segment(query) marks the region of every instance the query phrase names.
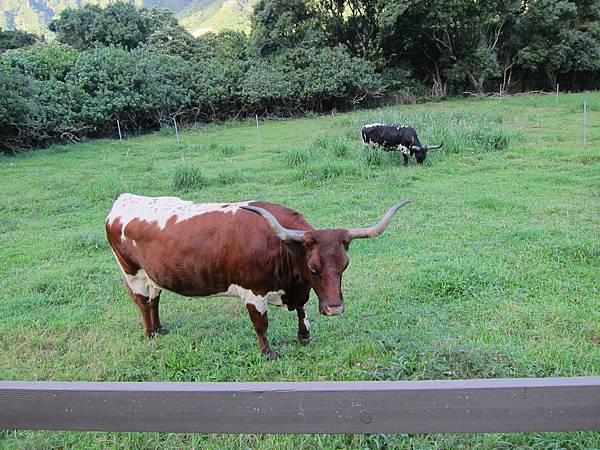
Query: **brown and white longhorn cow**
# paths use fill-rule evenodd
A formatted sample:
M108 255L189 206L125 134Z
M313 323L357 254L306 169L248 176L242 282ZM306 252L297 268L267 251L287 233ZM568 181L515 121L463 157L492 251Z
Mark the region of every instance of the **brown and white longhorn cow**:
M309 325L304 306L309 299L310 289L314 289L319 299L319 310L323 315L332 316L343 313L341 277L348 264L347 250L352 239L378 236L386 228L396 211L410 201L400 202L392 207L377 225L369 228L351 229L314 229L299 213L280 205L264 202L248 202L221 204L203 204L172 197L146 197L122 193L115 202L105 222L108 240L123 274L128 291L141 313L146 336L165 333L159 319L160 292L164 289L186 296L206 296L217 295L238 296L244 301L257 334L260 351L270 358L279 356L270 348L267 338L267 303L285 305L290 310L296 310L298 317L298 340L306 345L309 340Z

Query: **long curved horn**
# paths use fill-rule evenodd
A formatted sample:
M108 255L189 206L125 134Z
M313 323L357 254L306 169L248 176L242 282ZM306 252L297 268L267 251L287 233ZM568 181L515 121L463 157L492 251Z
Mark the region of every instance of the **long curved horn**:
M348 231L350 239L363 238L368 238L377 236L383 232L387 227L392 218L399 209L412 201L408 200L404 200L390 208L381 220L375 225L371 227L367 228L349 229Z
M426 149L429 150L441 148L443 145L443 140L439 145L435 145L427 146Z
M291 230L283 227L271 213L263 208L251 206L246 206L244 205L239 208L256 213L264 218L270 226L278 238L285 242L304 242L304 231L300 230Z
M408 147L412 150L419 151L423 148L414 145L415 136L412 136L411 139L411 145Z

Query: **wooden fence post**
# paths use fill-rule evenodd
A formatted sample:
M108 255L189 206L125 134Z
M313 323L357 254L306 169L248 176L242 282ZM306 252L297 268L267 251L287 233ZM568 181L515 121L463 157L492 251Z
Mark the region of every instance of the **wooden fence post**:
M176 119L176 116L173 116L173 120L176 134L177 144L181 143L180 142L178 130Z
M584 107L583 126L584 130L583 131L583 142L584 150L587 150L587 143L588 123L588 112L587 101L584 101Z

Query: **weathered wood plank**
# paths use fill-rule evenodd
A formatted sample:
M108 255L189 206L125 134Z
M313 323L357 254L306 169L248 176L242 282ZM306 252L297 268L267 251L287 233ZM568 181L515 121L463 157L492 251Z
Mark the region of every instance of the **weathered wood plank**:
M600 377L577 377L571 378L400 382L312 382L268 383L132 383L32 382L8 381L0 382L0 428L107 431L215 432L224 433L398 433L572 431L600 430Z

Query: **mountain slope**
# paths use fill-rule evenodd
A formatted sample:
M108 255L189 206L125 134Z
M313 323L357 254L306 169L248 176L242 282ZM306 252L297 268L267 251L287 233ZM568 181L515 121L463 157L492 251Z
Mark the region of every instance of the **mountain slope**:
M137 6L152 7L165 7L173 10L180 21L189 31L196 35L209 31L218 31L222 29L232 29L245 30L249 28L249 17L254 0L132 0ZM83 4L97 4L105 6L112 0L0 0L0 27L6 29L18 29L38 33L47 33L47 24L65 8L79 6Z

